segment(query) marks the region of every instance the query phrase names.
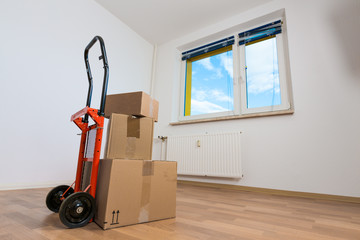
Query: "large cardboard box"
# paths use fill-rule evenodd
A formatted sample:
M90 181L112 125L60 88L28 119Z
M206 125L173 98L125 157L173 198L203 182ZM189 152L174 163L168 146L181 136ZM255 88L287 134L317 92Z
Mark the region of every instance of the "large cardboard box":
M101 160L100 165L96 197L96 204L97 210L95 216L95 222L104 229L108 229L123 226L170 218L174 218L176 214L176 203L177 167L176 162L166 161L136 160L112 159L114 160Z
M134 117L122 114L112 114L108 126L108 130L107 139L106 143L105 148L104 158L109 159L151 159L152 157L153 127L154 122L152 118L142 117L144 118L134 118Z
M117 113L136 116L147 117L153 118L156 123L158 120L158 116L159 102L153 99L147 94L143 92L130 92L132 93L115 94L111 95L107 95L105 107L105 117L109 118L112 113Z

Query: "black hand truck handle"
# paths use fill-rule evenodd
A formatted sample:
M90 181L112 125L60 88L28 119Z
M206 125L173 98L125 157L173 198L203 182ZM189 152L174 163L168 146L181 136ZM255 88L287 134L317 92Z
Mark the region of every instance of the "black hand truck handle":
M86 47L84 53L84 57L87 73L89 84L88 94L87 99L86 106L90 108L91 100L92 96L93 84L90 66L88 57L88 53L90 49L96 42L98 40L100 44L101 50L102 55L99 58L99 60L103 59L104 76L102 92L101 98L100 109L98 113L99 116L104 116L104 110L105 106L107 89L108 85L108 77L109 73L108 72L109 70L107 58L105 46L103 39L99 36L95 36L91 41ZM84 120L84 122L88 122L88 116L86 113Z

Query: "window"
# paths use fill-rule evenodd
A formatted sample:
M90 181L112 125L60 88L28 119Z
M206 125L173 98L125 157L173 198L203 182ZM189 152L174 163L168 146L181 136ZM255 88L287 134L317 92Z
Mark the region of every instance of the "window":
M232 50L231 46L223 48L187 60L186 90L185 95L186 102L185 109L185 116L189 116L219 112L229 111L233 111L233 87ZM231 63L231 69L228 68L228 63Z
M277 56L276 39L273 37L250 45L245 45L245 71L247 104L247 108L252 108L272 106L281 104L281 98L279 78L278 63Z
M186 60L185 72L186 72L185 83L183 117L200 115L213 116L217 113L225 114L233 111L234 107L233 90L233 53L232 46L234 43L234 37L232 37L220 40L214 43L183 53L183 60Z
M206 119L231 116L239 116L257 113L272 114L286 110L291 110L288 69L285 63L285 57L282 22L278 20L247 31L235 34L226 38L182 53L182 63L183 79L181 111L179 120Z

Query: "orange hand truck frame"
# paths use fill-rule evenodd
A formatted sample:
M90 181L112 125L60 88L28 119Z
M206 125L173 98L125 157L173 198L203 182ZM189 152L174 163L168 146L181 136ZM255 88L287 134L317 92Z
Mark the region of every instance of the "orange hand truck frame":
M81 129L81 138L75 182L71 186L61 185L54 188L49 192L46 198L46 204L49 209L54 212L59 212L60 221L69 228L81 227L92 221L95 213L95 201L97 180L101 149L104 121L104 112L108 82L109 69L104 41L100 36L95 36L86 47L84 53L84 57L89 85L86 107L71 116L71 120ZM101 51L101 55L98 60L103 60L104 76L100 106L100 110L90 108L93 88L93 84L91 71L88 57L89 49L99 40ZM90 183L82 192L81 185L81 181L83 174L84 161L91 161L91 159L85 157L87 139L89 131L96 129L96 134L91 173ZM89 116L95 123L89 126Z

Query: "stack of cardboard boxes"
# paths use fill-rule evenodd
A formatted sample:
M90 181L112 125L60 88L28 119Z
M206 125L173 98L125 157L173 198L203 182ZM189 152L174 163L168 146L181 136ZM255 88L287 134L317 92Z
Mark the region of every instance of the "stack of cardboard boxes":
M157 120L158 102L143 92L108 95L105 108L105 117L110 118L108 128L104 157L100 162L96 196L96 207L95 222L104 229L108 229L128 225L175 217L176 207L176 185L177 179L176 162L168 161L152 161L153 124ZM83 183L88 181L91 163L86 162L83 173Z

